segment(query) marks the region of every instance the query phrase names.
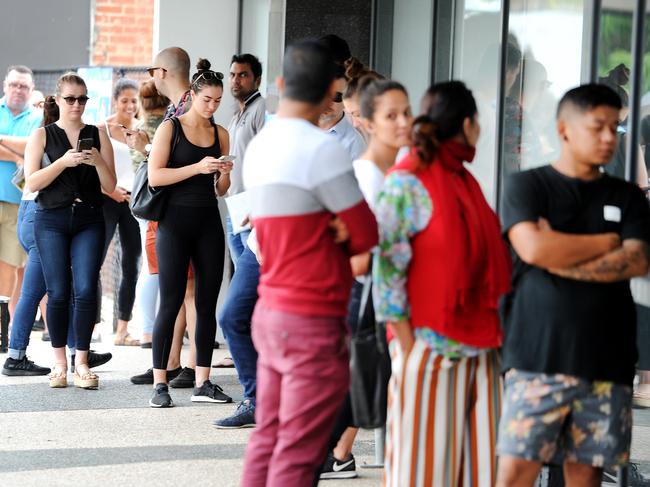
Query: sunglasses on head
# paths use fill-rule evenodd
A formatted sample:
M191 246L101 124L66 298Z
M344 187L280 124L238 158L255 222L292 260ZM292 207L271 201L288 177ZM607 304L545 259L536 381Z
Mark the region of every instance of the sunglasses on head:
M168 71L164 68L160 67L149 67L151 68L147 68L146 70L150 76L150 77L154 77L154 74L156 70L163 70L161 71L166 72Z
M76 102L80 103L79 104L79 105L84 106L90 98L88 96L82 95L83 96L76 97L72 96L62 97L62 98L67 104L72 106Z
M333 102L337 103L341 103L343 100L343 93L336 91L332 99Z
M223 73L209 70L208 70L201 72L192 83L193 85L197 83L202 79L207 81L212 80L223 80L224 77Z

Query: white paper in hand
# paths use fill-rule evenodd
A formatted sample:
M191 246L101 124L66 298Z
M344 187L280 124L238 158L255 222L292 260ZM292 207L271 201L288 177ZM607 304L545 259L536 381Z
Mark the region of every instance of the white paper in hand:
M232 196L227 197L225 200L229 213L232 225L233 234L238 234L245 230L250 230L250 224L242 225L241 223L249 216L250 212L249 193L245 191Z

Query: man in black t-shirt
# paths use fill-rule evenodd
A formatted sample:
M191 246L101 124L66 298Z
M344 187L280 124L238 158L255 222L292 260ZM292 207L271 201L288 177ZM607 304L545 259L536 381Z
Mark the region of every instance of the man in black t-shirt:
M618 118L621 102L615 92L603 85L585 85L568 92L560 102L558 110L558 130L562 147L559 159L555 164L512 175L507 184L503 209L504 231L515 252L514 288L504 322L503 368L506 372L504 402L499 434L498 486L533 485L542 463L563 464L567 485L600 485L602 468L623 465L628 462L631 434L631 389L637 355L635 341L636 317L628 279L647 274L650 237L650 208L639 187L603 173L600 168L609 161L616 147Z

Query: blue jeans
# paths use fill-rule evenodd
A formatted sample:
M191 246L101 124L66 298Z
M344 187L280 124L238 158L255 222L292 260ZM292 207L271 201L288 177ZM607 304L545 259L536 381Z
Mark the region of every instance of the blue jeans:
M220 313L219 322L227 339L229 348L241 383L244 389L244 398L255 402L256 386L257 352L253 344L251 333L251 324L252 316L258 296L257 289L260 274L259 265L254 254L249 248L245 247L238 260L237 266L229 287L227 296Z
M17 303L12 321L9 352L9 357L16 359L22 359L26 351L39 304L46 292L46 287L42 269L40 256L34 240L34 218L38 204L32 200L23 200L20 204L17 221L17 230L18 238L28 257L24 272L23 282L19 299ZM70 328L68 334L68 346L74 347L74 336Z
M85 203L75 203L67 207L54 209L37 209L35 215L34 237L41 259L48 295L47 322L53 348L65 347L69 321L71 288L73 290L74 302L72 313L72 326L75 336L76 349L82 351L89 350L97 309L97 296L99 272L101 265L105 234L103 213L101 207L95 207Z
M247 247L246 242L251 231L247 230L235 235L232 231L232 224L230 216L226 216L226 221L227 241L231 258L236 270L239 258Z

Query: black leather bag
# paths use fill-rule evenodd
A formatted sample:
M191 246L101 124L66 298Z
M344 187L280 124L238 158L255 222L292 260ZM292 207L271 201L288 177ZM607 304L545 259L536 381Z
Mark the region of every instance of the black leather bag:
M359 428L373 429L383 427L386 421L387 409L387 395L388 383L391 373L391 363L387 344L385 324L375 322L374 309L372 299L372 282L371 277L367 275L362 292L357 331L352 338L350 347L351 361L351 377L350 394L354 423Z
M164 214L167 205L168 193L166 186L159 188L152 188L148 182L148 161L145 159L136 170L132 192L130 205L131 211L135 217L150 221L160 221ZM180 133L179 122L177 118L172 117L173 130L170 157L177 144Z

